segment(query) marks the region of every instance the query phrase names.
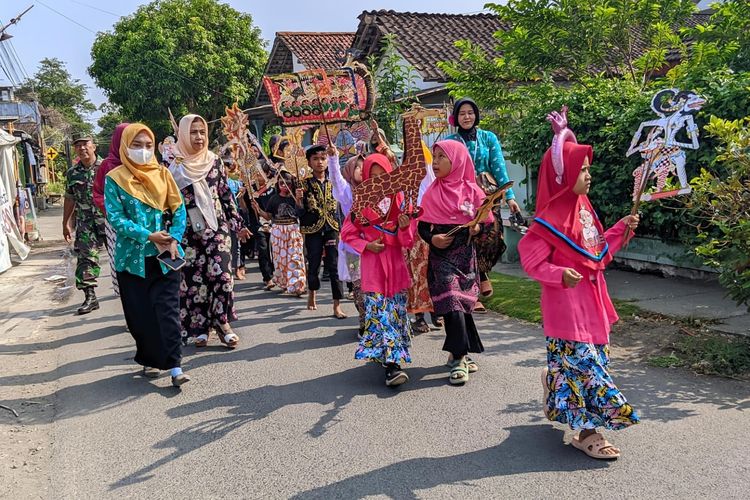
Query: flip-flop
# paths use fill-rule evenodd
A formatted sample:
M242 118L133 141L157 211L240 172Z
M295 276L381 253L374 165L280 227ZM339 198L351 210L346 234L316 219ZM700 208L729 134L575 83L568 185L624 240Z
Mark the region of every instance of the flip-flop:
M577 436L572 439L571 444L576 448L583 452L590 457L601 460L614 460L620 457L619 450L606 440L602 434L596 433L590 435L582 441ZM601 452L607 449L618 452L615 454L607 454Z
M542 378L541 378L544 389L543 406L543 410L544 414L548 417L549 413L548 414L547 402L549 395L550 391L547 378L548 378L548 374L549 370L545 367L542 371Z
M334 314L333 317L339 320L347 319L349 317L345 314L340 315Z

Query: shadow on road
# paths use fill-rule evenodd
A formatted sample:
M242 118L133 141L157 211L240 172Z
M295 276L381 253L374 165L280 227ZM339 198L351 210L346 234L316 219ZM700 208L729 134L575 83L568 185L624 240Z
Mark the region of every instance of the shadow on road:
M170 454L111 485L111 490L148 480L158 468L204 446L220 439L249 422L266 418L272 413L286 406L314 403L324 406L332 405L306 433L313 437L320 437L339 421L340 412L356 397L374 395L380 398L392 398L405 391L391 389L373 381L382 378L382 368L375 364L369 364L326 376L285 385L269 385L237 393L216 395L201 401L189 403L167 410L167 416L173 418L181 418L226 407L227 416L205 420L176 433L155 445L155 449L173 449ZM445 384L445 380L438 379L419 381L424 377L445 371L443 367L409 369L412 390L423 389L432 386Z
M417 492L441 486L462 484L487 478L535 472L590 470L609 467L608 463L592 461L570 446L565 446L562 441L563 432L546 425L523 425L505 429L509 432L509 436L497 445L477 451L445 457L410 459L347 478L337 482L296 495L292 498L303 500L343 498L351 499L380 496L396 499L416 499L421 496Z

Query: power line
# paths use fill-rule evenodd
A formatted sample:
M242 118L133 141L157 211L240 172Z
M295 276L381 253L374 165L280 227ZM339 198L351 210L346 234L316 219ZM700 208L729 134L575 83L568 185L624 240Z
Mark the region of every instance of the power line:
M23 62L18 55L18 54L15 48L14 44L10 43L10 47L13 55L18 64L22 72L25 79L29 79L29 75Z
M4 62L8 67L9 71L13 74L14 78L14 86L18 86L18 84L21 80L15 64L12 59L5 44L0 43L0 49L2 52L2 57Z
M90 4L76 0L68 0L71 2L91 9L120 18L120 17L124 17L123 15L114 13L110 11L105 10Z
M145 59L145 61L154 65L165 71L174 75L179 78L210 90L212 92L223 96L231 100L234 98L215 89L210 89L205 83L199 82L160 64L150 59ZM98 33L51 7L40 0L37 1L39 3L59 15L89 32L96 35Z
M21 75L25 81L29 76L23 63L18 56L17 52L13 43L12 40L8 39L4 43L3 45L7 44L8 49L9 47L9 52L13 57L13 62L21 71ZM4 24L1 18L0 20L0 24Z
M39 3L48 9L82 28L96 35L96 32L92 30L86 26L73 19L69 17L63 13L53 8L40 0L38 0L38 4Z

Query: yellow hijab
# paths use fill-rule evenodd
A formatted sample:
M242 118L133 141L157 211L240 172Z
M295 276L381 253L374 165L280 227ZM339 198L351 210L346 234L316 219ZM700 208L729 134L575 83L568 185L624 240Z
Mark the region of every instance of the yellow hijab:
M134 123L124 129L120 145L120 156L122 164L108 173L108 177L115 181L122 189L135 198L156 209L163 211L169 208L174 212L182 205L183 201L179 190L169 170L158 164L155 157L147 164L137 164L127 155L127 149L138 134L145 131L155 143L154 133L145 125L140 123Z

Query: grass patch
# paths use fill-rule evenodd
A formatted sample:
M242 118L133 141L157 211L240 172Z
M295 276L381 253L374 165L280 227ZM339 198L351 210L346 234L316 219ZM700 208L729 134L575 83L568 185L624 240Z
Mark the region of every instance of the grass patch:
M735 377L746 376L750 371L750 340L743 338L713 333L702 333L680 338L674 345L675 351L668 356L661 356L648 359L653 366L667 367L686 366L699 373L729 377Z
M483 299L482 302L487 309L515 318L534 323L541 323L540 298L540 285L535 281L504 274L492 272L490 278L495 292L491 297Z
M540 308L540 285L535 280L493 272L489 274L495 293L490 297L481 301L487 309L515 318L534 323L541 323L542 318ZM621 317L628 317L642 313L642 310L631 302L619 300L613 300L615 307Z

